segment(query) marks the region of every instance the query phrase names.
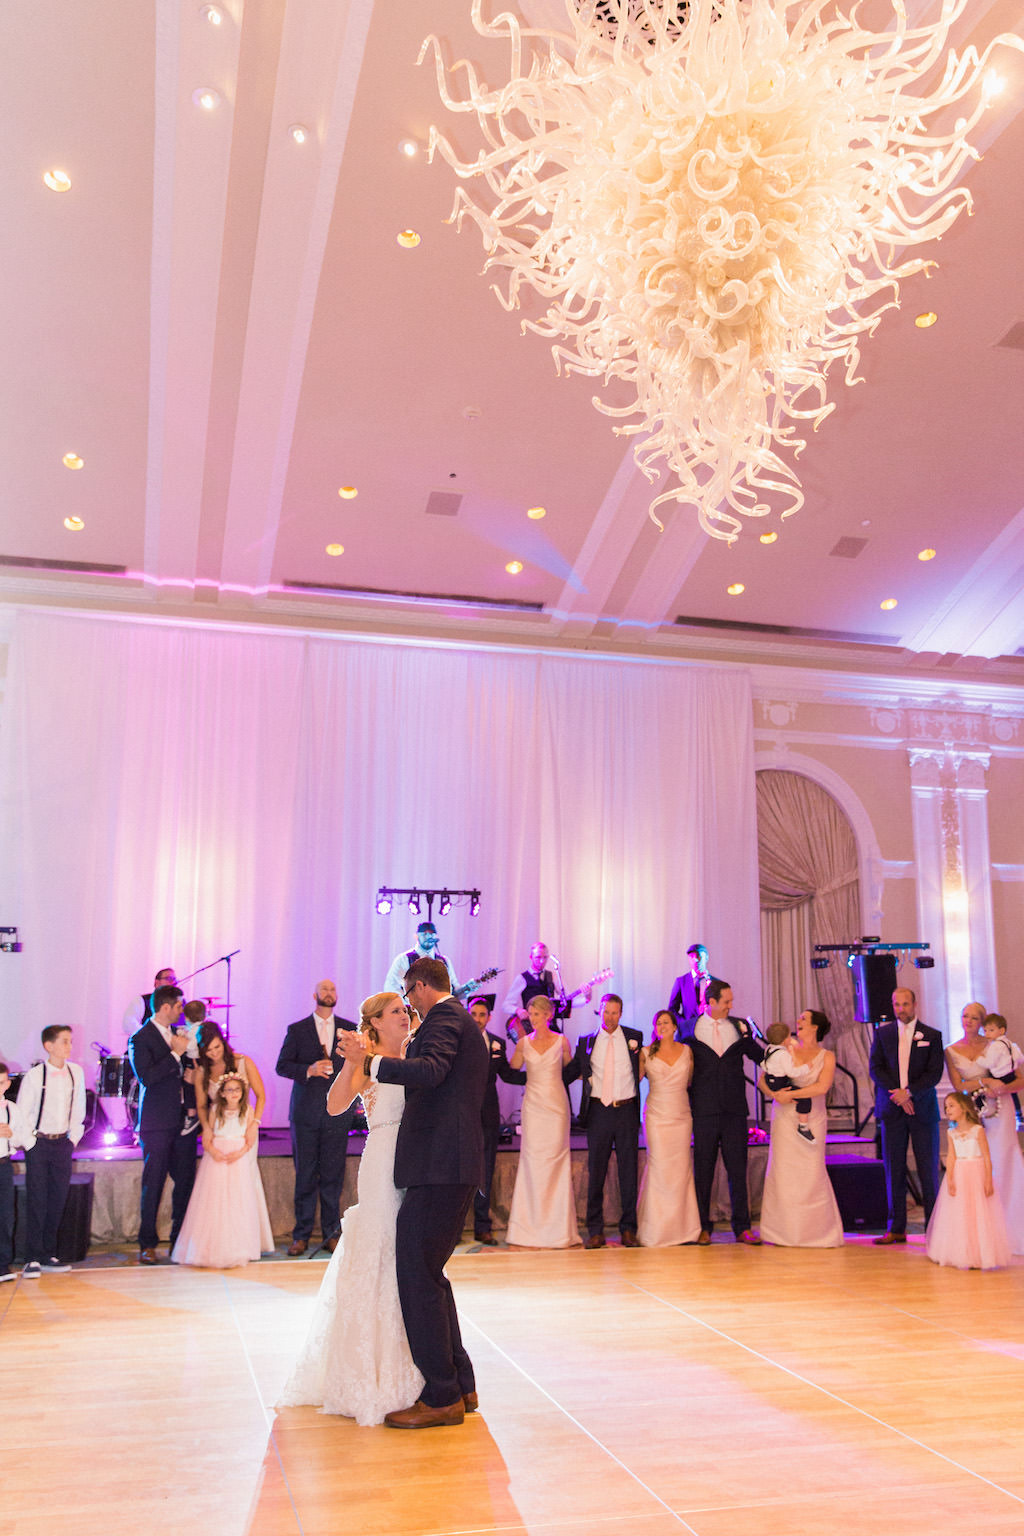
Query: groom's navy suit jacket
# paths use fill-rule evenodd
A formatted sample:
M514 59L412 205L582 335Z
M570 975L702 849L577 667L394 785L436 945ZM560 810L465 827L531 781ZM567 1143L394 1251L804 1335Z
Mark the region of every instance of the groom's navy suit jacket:
M429 1011L409 1044L404 1060L380 1057L377 1081L404 1085L407 1098L396 1144L395 1183L401 1188L429 1185L479 1186L483 1175L483 1132L481 1116L489 1069L489 1051L482 1032L465 1009L451 996L439 1000Z

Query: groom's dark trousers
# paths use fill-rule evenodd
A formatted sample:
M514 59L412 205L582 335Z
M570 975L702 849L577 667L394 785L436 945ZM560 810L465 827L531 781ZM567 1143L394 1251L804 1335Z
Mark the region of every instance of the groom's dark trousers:
M405 1059L376 1058L377 1080L405 1085L406 1103L396 1145L395 1184L406 1191L397 1221L396 1260L399 1295L412 1358L426 1380L420 1398L430 1408L448 1407L475 1389L472 1365L462 1343L454 1299L443 1269L460 1238L472 1198L480 1184L483 1167L482 1105L488 1076L488 1051L480 1030L463 1007L450 996L439 1000L429 1011L409 1045Z

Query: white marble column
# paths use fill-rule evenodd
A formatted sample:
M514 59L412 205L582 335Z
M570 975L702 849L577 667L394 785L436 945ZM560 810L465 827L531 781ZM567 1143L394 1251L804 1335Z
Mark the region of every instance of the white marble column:
M947 970L945 902L947 871L944 820L948 820L946 788L943 783L945 751L910 747L909 752L911 775L911 802L917 885L918 938L930 943L936 968L918 973L912 988L917 993L919 1014L927 1021L942 1030L948 1040L949 997L956 995L956 985L963 985L958 976L950 977Z
M986 779L990 756L985 752L954 753L952 760L958 809L959 839L963 890L966 898L966 921L969 967L968 989L963 1001L979 1000L990 1010L996 1007L997 995L988 812L988 791Z

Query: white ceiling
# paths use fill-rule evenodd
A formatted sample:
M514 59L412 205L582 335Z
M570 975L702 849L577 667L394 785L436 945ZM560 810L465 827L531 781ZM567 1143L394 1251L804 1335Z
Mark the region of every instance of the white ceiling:
M1011 86L987 119L983 159L968 175L976 206L935 249L938 273L906 282L903 305L864 347L860 386L834 385L837 408L799 460L807 504L766 548L755 525L732 547L706 539L689 509L672 512L661 536L646 516L651 492L581 378L556 378L548 345L501 308L483 277L479 235L446 224L455 182L447 166L401 156L398 143L443 122L432 67L415 65L424 35L437 32L450 58L471 57L492 84L502 79L505 50L474 35L467 0L218 0L225 22L212 28L195 2L26 0L3 8L0 41L5 129L1 555L7 559L123 566L125 575L0 565L0 598L464 635L535 643L797 658L819 653L848 666L929 669L965 655L957 670L1024 679L1024 662L984 662L1024 647L1024 351L999 344L1024 317L1024 56L1010 53L1000 65ZM673 628L676 616L880 638L877 644ZM1019 4L971 0L963 42L1022 27ZM540 606L524 611L316 592L327 586ZM456 518L425 513L432 491L462 494ZM468 153L476 148L471 123L450 118L442 126ZM73 177L69 194L48 191L41 174L58 165ZM829 554L843 536L868 539L854 561ZM215 87L222 104L205 113L191 99L199 86ZM414 252L395 243L406 226L423 235ZM940 316L930 331L912 323L924 308ZM68 449L85 459L79 472L62 467ZM297 122L311 130L301 146L287 132ZM339 500L340 485L357 485L357 500ZM83 532L64 529L67 514L83 518Z

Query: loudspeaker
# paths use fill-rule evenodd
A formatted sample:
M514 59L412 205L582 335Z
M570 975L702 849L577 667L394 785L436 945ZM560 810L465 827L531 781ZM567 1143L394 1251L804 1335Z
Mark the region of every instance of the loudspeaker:
M886 1229L888 1214L884 1166L881 1161L853 1155L838 1155L826 1157L826 1167L837 1201L844 1231Z
M855 993L855 1019L859 1022L885 1022L893 1020L892 995L897 986L896 957L889 953L857 954L850 957Z

